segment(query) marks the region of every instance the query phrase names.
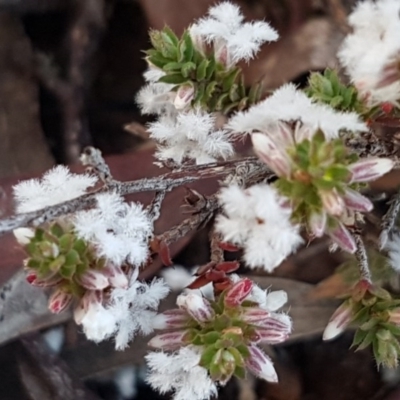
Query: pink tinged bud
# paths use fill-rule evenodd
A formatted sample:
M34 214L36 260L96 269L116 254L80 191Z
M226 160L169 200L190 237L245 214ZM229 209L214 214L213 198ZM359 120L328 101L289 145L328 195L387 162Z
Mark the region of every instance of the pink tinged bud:
M278 329L266 329L258 328L260 329L256 329L254 337L252 341L255 343L257 343L276 344L281 343L287 340L289 336L289 333L283 331Z
M153 328L162 330L163 329L178 329L183 328L187 325L188 321L188 316L186 312L182 310L178 309L172 309L174 310L169 310L161 314L158 314L153 320Z
M108 279L109 283L112 287L124 289L128 287L128 279L126 275L120 266L110 264L105 267L102 271L106 276Z
M256 153L261 160L268 165L271 169L275 171L278 176L289 177L291 172L291 165L290 160L286 153L274 143L271 138L266 135L259 133L253 133L252 136L252 142Z
M194 87L191 85L182 85L184 86L180 86L176 94L174 101L174 105L177 110L182 110L188 106L190 104L194 97Z
M336 337L344 331L351 321L353 315L351 306L347 303L343 303L334 313L331 318L326 327L323 334L323 340L330 340Z
M165 350L174 350L186 344L185 338L187 335L187 331L176 331L174 332L170 332L158 335L154 337L150 340L148 344L150 347L157 348Z
M38 278L38 277L35 272L29 272L26 278L27 282L33 286L42 287L50 287L55 286L61 282L62 278L58 275L52 276L54 277L44 278Z
M239 306L250 293L253 287L253 283L250 279L246 278L235 283L226 293L224 301L226 306L231 307L235 307Z
M309 228L312 234L316 237L322 237L326 229L327 215L325 211L321 211L323 212L313 212L310 216L308 222Z
M339 222L337 226L333 229L329 230L328 233L331 238L334 242L336 244L344 250L352 254L356 251L357 247L353 237L343 224Z
M212 320L215 314L208 300L201 296L197 294L193 293L179 295L177 299L177 304L179 308L186 310L189 315L193 318L200 323L203 323Z
M269 382L278 382L278 377L273 365L271 359L267 356L256 346L248 346L248 348L250 355L246 361L246 366L255 376L265 380Z
M103 291L87 291L83 296L80 301L76 307L74 311L74 319L77 324L81 324L84 317L88 311L91 307L95 307L102 304L103 300Z
M85 272L80 276L76 278L77 282L85 288L89 290L100 290L104 289L109 286L109 281L106 275L100 271L94 270L89 269L89 270Z
M50 296L49 301L49 308L51 312L55 313L59 313L68 307L71 303L73 299L73 298L72 294L66 292L60 289L58 289Z
M329 214L333 216L339 216L344 212L345 208L345 204L343 198L338 194L336 190L332 189L334 190L324 191L319 191L319 194L324 208L327 212Z
M278 131L276 135L278 140L279 140L284 147L289 147L294 145L293 132L289 125L285 123L278 123Z
M254 324L261 323L265 320L269 318L270 318L271 313L263 309L254 307L248 307L250 308L245 308L245 309L240 319L249 324Z
M358 182L366 182L374 180L380 177L390 171L394 166L394 162L387 158L369 158L357 162L353 164L348 167L352 175L351 178L351 183Z
M304 125L300 123L297 123L295 129L294 136L297 143L300 143L305 140L311 140L314 135L316 131L316 129L308 125Z
M215 57L216 61L227 67L230 67L232 62L231 57L229 53L229 51L225 43L225 41L221 41L221 43L215 45Z
M356 191L351 189L346 189L345 193L343 197L346 207L352 210L363 212L368 212L372 210L373 208L373 203L367 198Z

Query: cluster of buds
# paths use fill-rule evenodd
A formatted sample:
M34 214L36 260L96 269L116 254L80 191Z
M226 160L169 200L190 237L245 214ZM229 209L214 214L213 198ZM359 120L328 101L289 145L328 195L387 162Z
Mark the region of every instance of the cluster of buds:
M89 293L100 292L111 287L126 287L128 283L127 277L120 267L109 263L103 258L97 256L94 248L84 240L76 236L72 226L65 223L53 222L47 226L32 230L23 227L13 232L18 240L23 246L29 257L25 260L25 266L28 271L27 280L31 285L42 287L51 287L53 292L49 300L49 309L55 313L61 312L72 303L74 299L86 303L85 299L90 298Z
M175 95L174 105L177 109L181 110L191 106L196 106L210 112L219 111L226 113L235 110L241 110L258 101L261 95L261 85L255 85L249 89L245 87L242 73L240 68L234 66L228 67L221 57L217 58L214 51L207 51L206 46L199 40L194 40L188 31L185 31L180 39L166 26L162 31L152 30L150 37L153 48L146 51L147 60L151 67L155 67L162 70L164 74L158 81L164 83L174 85L171 90Z
M352 346L359 350L372 346L374 356L378 365L384 365L392 368L398 366L398 359L400 355L400 346L399 342L400 332L400 300L392 298L391 294L382 288L374 286L363 279L355 285L350 294L335 312L331 318L326 328L323 336L324 340L329 340L334 338L345 330L352 323L357 327Z
M223 291L215 301L209 301L194 291L179 296L177 302L179 309L171 310L157 316L157 327L168 331L156 336L149 342L150 346L158 349L174 351L183 346L196 346L201 352L200 366L206 369L213 381L224 384L234 375L240 378L245 378L246 369L261 378L271 382L277 382L277 376L271 360L257 345L262 344L276 344L285 341L291 332L291 320L286 314L273 312L283 304L279 302L269 309L252 300L250 296L253 289L253 282L246 278L238 281Z
M285 123L279 123L276 128L269 131L267 135L255 132L252 136L254 148L258 156L280 177L274 184L280 193L290 200L293 211L293 219L296 223L307 221L307 227L312 236L320 237L326 232L335 243L348 252L354 253L356 249L354 240L345 225L353 225L355 221L355 212L369 212L373 207L372 201L359 193L361 184L374 180L391 170L395 164L388 158L369 158L358 160L355 154L350 153L341 139L327 140L323 132L298 123L294 127Z
M327 69L323 73L315 72L311 74L308 82L308 86L305 91L307 95L319 102L324 103L337 110L342 111L354 111L361 115L367 114L368 108L359 97L357 89L351 85L345 85L341 82L337 72L335 70Z

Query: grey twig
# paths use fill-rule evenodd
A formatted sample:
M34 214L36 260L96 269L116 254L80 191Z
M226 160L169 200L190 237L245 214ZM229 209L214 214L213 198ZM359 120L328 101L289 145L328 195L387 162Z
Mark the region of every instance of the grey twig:
M371 273L369 267L368 257L366 252L365 245L362 238L360 234L356 233L353 236L355 240L357 248L356 252L356 256L358 263L359 266L361 279L371 283Z
M110 171L109 167L102 156L101 151L93 147L89 146L86 147L81 155L80 160L83 165L88 167L89 171L94 173L99 176L100 179L106 184L112 183L114 181Z
M160 192L156 192L155 196L152 201L148 208L148 212L150 216L153 221L157 220L160 216L162 203L165 197L166 193L166 191L158 191Z
M400 211L400 192L396 193L391 201L391 204L387 212L382 219L381 225L380 244L381 249L384 248L390 235L393 230L398 215Z

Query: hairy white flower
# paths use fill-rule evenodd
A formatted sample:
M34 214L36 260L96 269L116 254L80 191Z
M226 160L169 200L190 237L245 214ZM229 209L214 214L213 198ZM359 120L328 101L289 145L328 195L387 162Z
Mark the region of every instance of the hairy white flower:
M243 17L238 6L228 2L224 2L210 8L208 16L201 19L190 27L190 33L193 38L195 43L199 42L198 38L200 38L208 43L213 43L217 60L221 61L229 67L241 60L249 61L258 53L262 44L269 41L276 41L278 38L278 34L268 23L260 21L248 23L243 23Z
M244 251L244 259L247 265L252 268L261 267L267 271L271 271L276 267L293 251L303 242L299 234L299 226L290 223L291 211L284 203L285 199L279 196L275 189L266 184L259 184L244 190L237 186L233 185L221 191L220 200L226 216L219 215L215 228L222 234L224 240L243 247Z
M166 393L170 391L174 391L174 400L206 400L217 394L217 390L216 386L209 376L206 369L198 365L201 357L200 351L193 346L187 346L181 348L176 354L168 354L161 352L151 352L145 357L150 371L146 381L162 394Z
M253 106L246 112L240 112L233 116L227 125L227 128L238 133L266 132L272 130L278 130L278 126L280 122L287 122L300 121L311 130L321 129L327 138L336 138L341 130L354 131L368 131L367 126L361 121L356 113L350 112L338 112L326 105L316 103L300 90L297 90L295 84L287 84L276 90L269 98Z
M400 72L399 68L400 54L400 2L396 0L360 1L349 17L349 23L353 28L352 32L346 38L338 54L340 60L351 79L360 92L371 105L387 101L400 107Z
M150 136L162 145L158 149L157 155L159 159L171 159L179 164L187 158L196 160L197 165L214 161L219 158L226 159L234 153L231 137L225 131L219 130L215 130L215 116L203 112L199 110L195 110L184 113L180 113L175 119L168 116L163 116L156 122L150 124L149 127Z
M85 174L72 174L67 167L60 165L50 170L43 175L42 179L32 179L20 182L13 187L14 195L16 202L16 209L18 213L31 212L76 198L84 194L89 187L94 186L98 178Z
M114 337L117 350L124 350L137 332L147 335L154 331L154 320L157 314L157 309L161 300L167 296L169 289L161 279L157 279L148 284L133 280L129 287L125 289L121 288L113 288L106 303L97 301L94 295L86 310L79 309L75 316L76 321L82 324L84 332L88 339L98 342Z
M140 204L134 203L127 204L120 196L114 193L97 194L97 207L90 210L77 213L74 219L74 224L75 230L79 236L93 244L97 250L98 256L103 257L116 265L120 265L126 261L135 266L139 266L147 260L149 254L148 249L148 238L152 235L153 225L150 217Z
M391 240L387 242L385 247L388 252L389 258L389 262L391 266L395 271L400 272L400 234L396 234Z

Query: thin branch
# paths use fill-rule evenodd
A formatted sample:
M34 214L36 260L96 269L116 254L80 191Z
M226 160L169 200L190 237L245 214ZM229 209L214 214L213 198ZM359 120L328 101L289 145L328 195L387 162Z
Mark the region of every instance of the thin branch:
M380 240L380 249L384 248L394 228L398 215L400 211L400 191L395 194L391 202L390 206L387 212L382 219L381 226L381 232L379 240Z
M361 280L364 280L370 283L372 282L371 277L371 273L369 267L368 257L366 252L365 245L360 234L356 233L352 236L354 237L357 248L356 253L355 253L358 263L360 271Z
M246 159L228 161L220 163L213 163L199 166L190 173L183 171L171 172L155 178L146 178L132 181L122 182L116 182L116 181L97 191L83 195L74 199L39 210L27 213L20 214L4 219L0 220L0 236L19 227L37 226L52 220L58 217L95 206L97 194L107 192L115 192L123 196L140 192L157 191L169 191L174 188L188 184L202 179L222 177L235 173L236 169L246 165L248 169L250 164L256 169L260 169L265 176L271 176L273 175L267 167L255 158L244 158Z
M80 158L80 160L83 165L88 167L89 171L94 173L99 176L100 179L106 184L111 184L115 182L111 174L109 167L102 156L101 151L90 146L85 148Z
M162 203L165 197L166 193L166 191L158 191L160 192L156 192L155 196L153 199L151 203L148 207L148 214L149 214L152 221L156 221L160 216Z

